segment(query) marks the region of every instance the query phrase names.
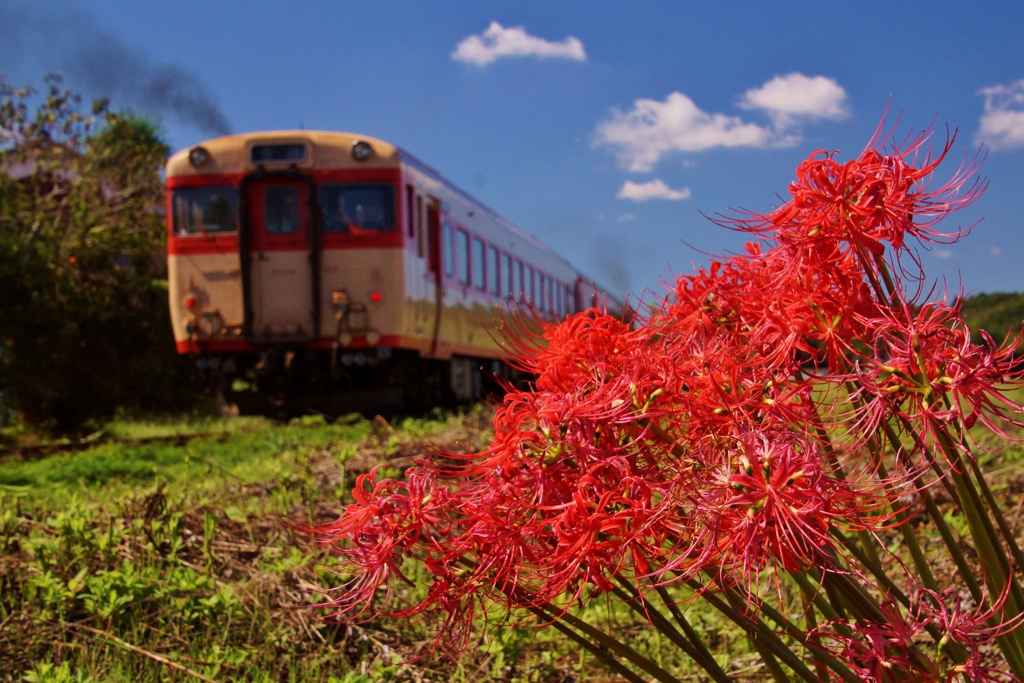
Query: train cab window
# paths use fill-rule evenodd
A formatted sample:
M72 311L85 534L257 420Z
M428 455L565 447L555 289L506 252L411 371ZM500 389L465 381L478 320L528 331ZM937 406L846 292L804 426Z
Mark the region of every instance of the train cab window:
M415 191L413 185L406 185L406 204L407 226L407 234L409 238L414 238L416 234L415 225Z
M470 260L469 237L465 230L458 229L456 233L457 272L459 281L468 285L470 282Z
M475 237L472 240L472 259L471 272L474 287L481 290L486 290L486 275L484 262L485 252L485 246L482 240Z
M499 269L499 260L497 248L488 245L487 252L486 272L488 285L488 290L491 294L498 295L500 294L501 273Z
M504 296L509 299L514 299L515 293L512 272L512 262L511 258L508 254L502 253L501 258L500 282L504 290Z
M264 193L264 221L265 229L268 234L284 235L293 234L299 232L300 222L299 191L297 187L290 185L276 185L267 187Z
M319 195L321 208L323 229L327 232L359 234L392 231L395 226L395 200L393 187L388 184L329 184L321 186Z
M192 235L219 234L237 232L238 222L239 192L237 188L226 187L181 188L174 191L172 200L174 233L179 236Z
M532 305L536 302L535 295L536 291L535 282L535 272L532 266L526 266L525 279L525 297L527 302Z
M523 265L521 261L516 258L512 271L513 275L512 298L517 301L522 301L525 299L523 289Z
M446 275L450 276L454 274L455 266L455 252L453 248L453 230L451 224L445 221L442 227L442 237L441 235L444 265Z

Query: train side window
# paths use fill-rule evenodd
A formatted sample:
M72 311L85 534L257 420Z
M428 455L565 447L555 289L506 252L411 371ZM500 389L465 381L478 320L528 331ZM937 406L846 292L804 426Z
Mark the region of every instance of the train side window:
M427 252L426 243L427 245L427 236L424 227L424 204L422 195L416 195L416 214L418 250L418 255L421 257L425 256Z
M535 272L532 266L526 266L525 280L526 288L526 301L532 305L535 303L536 283Z
M442 235L441 237L445 274L449 276L453 276L455 269L455 252L453 248L453 233L452 226L445 220L442 227Z
M501 274L499 268L499 260L497 248L488 245L487 252L486 272L488 284L488 290L495 295L500 295L500 290Z
M538 304L537 308L542 313L546 312L548 308L548 299L546 289L546 277L542 273L538 272L538 283L537 294Z
M481 290L486 290L485 253L485 244L478 238L472 237L471 274L474 287Z
M188 235L237 232L238 221L239 192L236 188L226 187L206 187L175 190L172 198L174 231L176 235Z
M566 304L567 314L571 314L575 313L574 306L574 299L571 287L567 285L565 289Z
M456 243L457 273L459 281L468 285L470 282L470 260L469 237L467 232L459 228L456 232Z
M410 184L406 184L406 199L407 229L409 238L413 238L415 235L415 204L414 200L415 196L415 192L414 187Z
M521 261L516 258L512 271L513 276L512 291L512 299L516 301L523 301L525 297L523 291L523 265Z
M564 286L560 281L555 283L556 294L557 316L560 318L564 317L565 313L564 290Z
M501 263L500 278L501 286L504 290L503 294L506 298L510 299L514 298L514 293L512 269L512 261L510 256L506 253L501 253Z

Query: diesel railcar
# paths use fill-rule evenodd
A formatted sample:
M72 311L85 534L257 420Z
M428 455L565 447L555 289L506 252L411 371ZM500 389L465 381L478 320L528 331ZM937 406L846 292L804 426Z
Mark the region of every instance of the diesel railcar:
M621 304L551 249L496 214L409 153L379 139L344 132L282 131L233 135L212 139L173 155L166 167L169 293L174 335L179 354L190 354L204 377L222 388L240 383L277 395L301 393L329 397L321 409L334 412L371 406L417 407L472 399L489 376L508 376L494 323L527 308L553 320L595 305L621 308Z

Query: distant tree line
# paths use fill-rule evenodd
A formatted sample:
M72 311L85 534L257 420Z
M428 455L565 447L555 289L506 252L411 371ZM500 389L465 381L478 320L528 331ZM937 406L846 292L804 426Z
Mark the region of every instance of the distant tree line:
M1008 335L1014 336L1018 334L1024 324L1024 293L984 293L974 295L961 301L964 316L972 330L973 341L979 343L982 339L979 331L986 330L996 342L1001 344Z
M153 121L130 112L112 113L106 100L97 100L84 112L81 97L64 89L58 76L49 76L43 93L10 87L0 76L0 386L5 402L23 421L64 431L79 429L124 407L157 410L184 406L193 398L175 350L170 329L166 287L164 191L160 173L169 151Z

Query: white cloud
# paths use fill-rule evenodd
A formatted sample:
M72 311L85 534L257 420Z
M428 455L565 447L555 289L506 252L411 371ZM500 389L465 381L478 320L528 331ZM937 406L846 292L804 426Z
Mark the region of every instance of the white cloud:
M675 201L688 199L691 195L690 189L685 187L678 190L670 188L660 178L643 183L637 183L627 180L619 190L616 198L627 199L640 202L656 199L671 200Z
M460 42L451 56L455 60L475 64L482 67L502 57L514 57L561 58L579 61L586 61L586 55L582 42L571 35L560 42L553 42L527 34L524 27L505 28L497 22L492 22L482 34L469 36Z
M997 246L991 246L986 250L987 254L993 257L998 258L1003 255L1003 251L1001 247Z
M686 95L680 92L672 92L664 101L637 99L629 111L612 110L610 118L596 126L594 145L617 148L620 163L631 172L650 172L663 155L673 152L698 152L718 147L741 147L760 148L793 146L801 140L797 124L807 120L841 118L847 114L845 90L833 80L821 76L809 77L795 73L784 77L776 77L758 88L747 90L739 104L742 108L764 110L772 120L772 126L765 126L721 113L709 113L702 110Z
M631 221L635 219L635 215L631 213L624 213L616 217L616 220L622 222Z
M847 93L835 80L822 76L809 77L795 72L784 76L777 76L760 87L747 90L739 103L740 108L750 110L759 109L764 110L772 119L777 129L787 128L795 124L797 120L825 119L838 120L849 115L846 103Z
M619 148L620 162L631 171L649 172L664 154L675 151L696 152L718 147L765 147L773 142L773 134L770 129L723 114L709 114L699 109L691 99L682 93L674 92L664 102L648 99L637 99L629 112L613 110L611 119L600 124L596 131L595 144Z
M1011 83L983 88L978 92L985 97L984 112L980 119L980 126L976 136L976 143L988 145L992 150L1010 150L1024 147L1024 78Z
M932 253L938 258L945 260L947 260L953 257L953 253L952 250L946 249L937 249Z

